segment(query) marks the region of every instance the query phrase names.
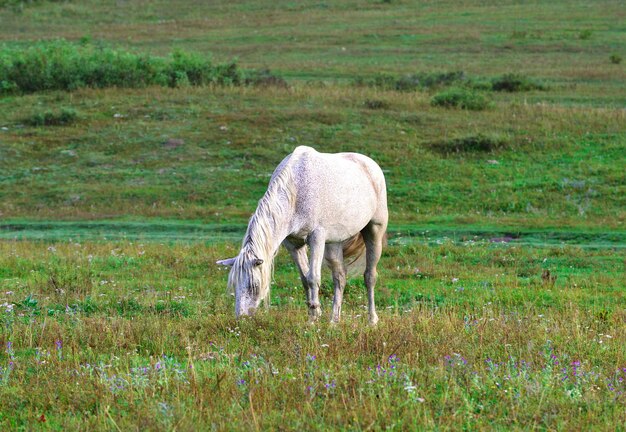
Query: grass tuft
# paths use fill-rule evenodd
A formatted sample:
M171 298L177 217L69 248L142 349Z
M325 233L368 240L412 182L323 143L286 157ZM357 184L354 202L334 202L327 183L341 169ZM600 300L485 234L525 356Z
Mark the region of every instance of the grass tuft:
M461 87L453 87L436 94L431 100L431 106L450 108L457 108L476 111L487 109L490 105L490 102L486 95L477 91Z
M48 110L44 112L38 112L23 120L24 123L30 126L62 126L75 123L79 118L77 111L71 108L63 108L59 111Z
M385 101L378 99L366 99L363 104L367 109L373 110L377 110L388 109L389 107L389 103Z
M246 84L258 87L271 87L288 88L289 86L286 80L282 77L272 72L268 69L260 69L262 70L252 71L247 74L245 81Z
M359 77L353 83L358 86L365 86L378 88L384 90L411 91L443 87L466 82L469 80L464 71L452 71L450 72L422 72L397 76L390 74L379 74L370 79Z
M519 92L537 90L546 90L545 85L534 81L524 76L517 74L506 74L494 79L493 79L491 84L492 90L502 92Z

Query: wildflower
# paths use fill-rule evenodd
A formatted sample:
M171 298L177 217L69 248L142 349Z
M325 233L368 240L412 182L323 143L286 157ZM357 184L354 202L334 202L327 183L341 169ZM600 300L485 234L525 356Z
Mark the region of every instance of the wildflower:
M15 357L14 356L13 343L10 341L8 341L7 344L6 352L8 355L11 362L11 364Z
M172 407L165 402L158 402L159 411L160 411L162 415L169 417L171 414Z

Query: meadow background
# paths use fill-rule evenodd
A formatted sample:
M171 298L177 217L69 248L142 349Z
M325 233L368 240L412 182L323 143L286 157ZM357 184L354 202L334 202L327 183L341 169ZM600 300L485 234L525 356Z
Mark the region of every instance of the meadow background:
M626 109L626 11L620 1L244 1L45 1L0 0L0 399L0 425L7 430L383 430L458 430L463 429L620 430L626 422ZM212 263L236 253L247 222L277 163L297 145L310 145L322 151L358 151L372 156L387 176L390 214L389 243L381 261L377 300L381 321L375 329L367 326L363 282L353 278L346 289L343 323L308 325L304 297L294 266L283 251L278 256L269 309L241 322L234 319L233 300L226 291L227 272ZM322 287L323 310L328 314L333 288L327 277Z

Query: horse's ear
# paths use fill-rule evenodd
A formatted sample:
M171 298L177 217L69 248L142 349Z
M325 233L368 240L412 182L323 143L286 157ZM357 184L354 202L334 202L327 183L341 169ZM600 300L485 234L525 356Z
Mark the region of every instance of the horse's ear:
M259 265L263 264L264 261L261 259L257 258L255 261L255 266L259 266Z
M226 266L233 266L234 262L235 262L236 258L230 258L228 259L220 260L216 261L216 264Z

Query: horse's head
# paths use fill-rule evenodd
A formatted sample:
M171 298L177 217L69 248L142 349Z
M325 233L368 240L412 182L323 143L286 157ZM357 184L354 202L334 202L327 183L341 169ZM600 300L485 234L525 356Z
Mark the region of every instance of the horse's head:
M231 266L228 282L229 288L234 291L235 297L235 311L236 317L253 314L260 304L261 300L264 300L269 292L270 279L271 275L271 264L256 256L248 250L242 249L238 256L228 259L216 261L218 265Z

